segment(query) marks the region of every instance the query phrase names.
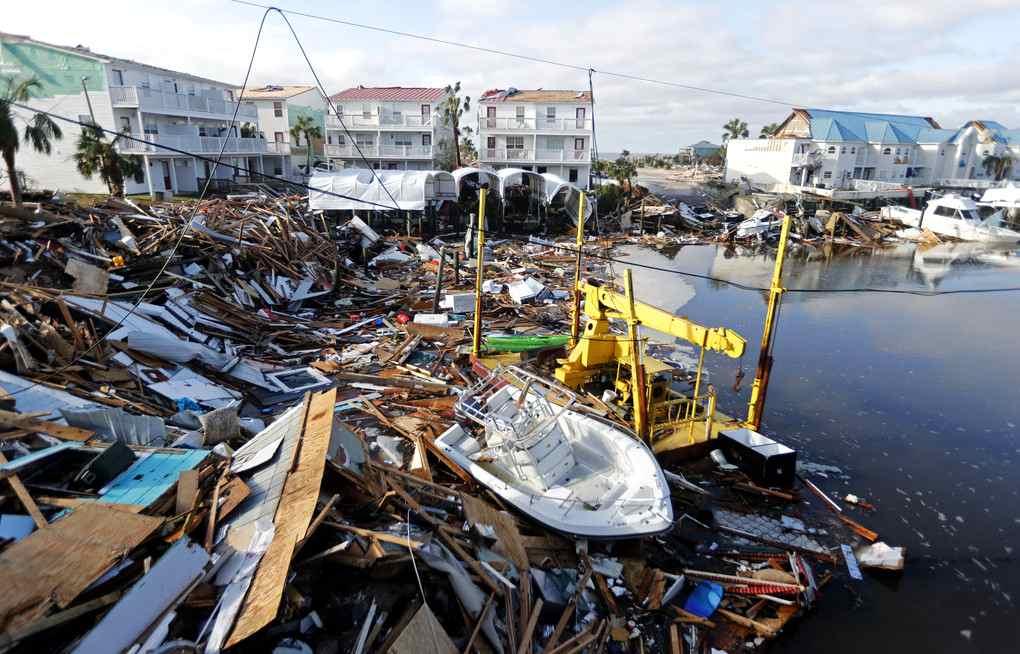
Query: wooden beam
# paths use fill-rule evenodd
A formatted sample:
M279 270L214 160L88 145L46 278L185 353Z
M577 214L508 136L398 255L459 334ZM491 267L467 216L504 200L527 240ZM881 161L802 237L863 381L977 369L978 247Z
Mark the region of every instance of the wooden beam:
M334 505L339 499L339 494L334 494L327 502L319 513L315 517L302 538L295 547L294 556L296 557L307 541L308 541L332 510Z
M539 597L532 610L518 648L517 654L531 654L532 648L532 639L543 604L543 600Z
M366 538L371 538L407 547L414 549L418 549L426 544L424 542L385 532L380 532L344 524L332 521L326 521L323 523L330 527L351 533Z
M493 606L496 595L494 593L490 594L477 619L474 627L467 643L462 651L462 654L469 654L490 610Z
M38 507L16 473L12 473L6 478L15 494L28 513L32 518L38 528L41 529L48 526L48 522L38 509ZM0 465L8 463L8 458L0 451Z
M592 571L589 567L582 576L579 581L574 594L561 615L554 629L543 650L543 654L550 654L557 645L568 623L576 608L578 600L583 592L592 573Z

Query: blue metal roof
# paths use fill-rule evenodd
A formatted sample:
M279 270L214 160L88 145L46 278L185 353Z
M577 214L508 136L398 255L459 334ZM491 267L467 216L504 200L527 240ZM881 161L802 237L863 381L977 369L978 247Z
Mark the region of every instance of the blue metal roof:
M113 480L105 489L98 501L102 503L131 504L147 506L163 495L178 479L181 472L197 467L209 454L209 450L182 450L178 451L162 450L145 454Z
M944 129L928 128L920 131L915 138L916 143L921 144L930 144L952 142L955 140L960 130L952 129Z
M934 128L931 121L925 117L855 112L846 112L817 109L807 109L810 119L812 139L831 141L862 141L884 143L912 143L920 131Z

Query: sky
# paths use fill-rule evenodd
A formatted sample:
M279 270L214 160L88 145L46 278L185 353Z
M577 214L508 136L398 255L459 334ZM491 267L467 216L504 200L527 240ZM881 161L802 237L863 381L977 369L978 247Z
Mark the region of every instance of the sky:
M720 142L723 124L737 116L748 123L752 137L766 124L783 120L794 106L933 116L943 127L956 127L971 119L993 120L1020 129L1020 41L1014 34L1020 19L1019 0L921 0L778 2L731 0L724 3L645 0L564 2L520 0L388 0L277 0L276 7L501 50L606 71L776 100L777 104L598 74L594 75L596 138L600 152L671 152L702 139ZM238 84L243 80L263 10L225 0L186 0L135 2L96 0L5 0L0 30L63 45L85 45L97 52ZM587 89L587 72L480 52L293 15L290 19L329 94L353 86L443 86L460 80L463 93L473 99L486 89L505 87ZM296 44L279 15L269 15L251 71L253 83L315 83Z

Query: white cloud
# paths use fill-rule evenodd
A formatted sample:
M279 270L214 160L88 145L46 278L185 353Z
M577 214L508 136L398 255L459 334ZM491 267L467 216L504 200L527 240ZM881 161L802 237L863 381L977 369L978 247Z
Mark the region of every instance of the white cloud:
M949 127L971 118L989 118L1020 128L1020 70L1014 65L1020 51L1009 31L1020 19L1016 1L905 0L761 4L738 1L724 5L637 0L625 3L552 3L527 0L442 0L387 4L388 12L370 0L337 4L323 0L281 0L283 7L564 62L782 100L791 104L930 115ZM177 0L172 3L54 2L40 0L4 7L4 30L62 44L84 43L96 51L236 83L242 81L261 10L224 1ZM373 32L329 22L295 16L291 19L329 93L357 84L445 85L460 80L466 94L475 99L484 89L499 87L587 88L586 72ZM750 123L752 130L785 117L788 107L597 75L594 88L601 150L668 151L702 138L718 140L723 122L737 115ZM279 17L270 15L255 62L253 83L312 81L296 44Z

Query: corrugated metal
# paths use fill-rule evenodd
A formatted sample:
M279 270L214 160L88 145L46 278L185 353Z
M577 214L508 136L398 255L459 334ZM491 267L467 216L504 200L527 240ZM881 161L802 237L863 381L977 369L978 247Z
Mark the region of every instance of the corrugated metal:
M69 425L96 432L102 440L108 441L117 440L136 445L164 445L166 436L165 422L160 417L129 414L118 407L104 407L102 408L60 408L61 414Z
M427 102L438 101L444 97L445 91L441 88L417 87L353 87L340 92L329 98L334 101L359 100L397 101L420 101Z

